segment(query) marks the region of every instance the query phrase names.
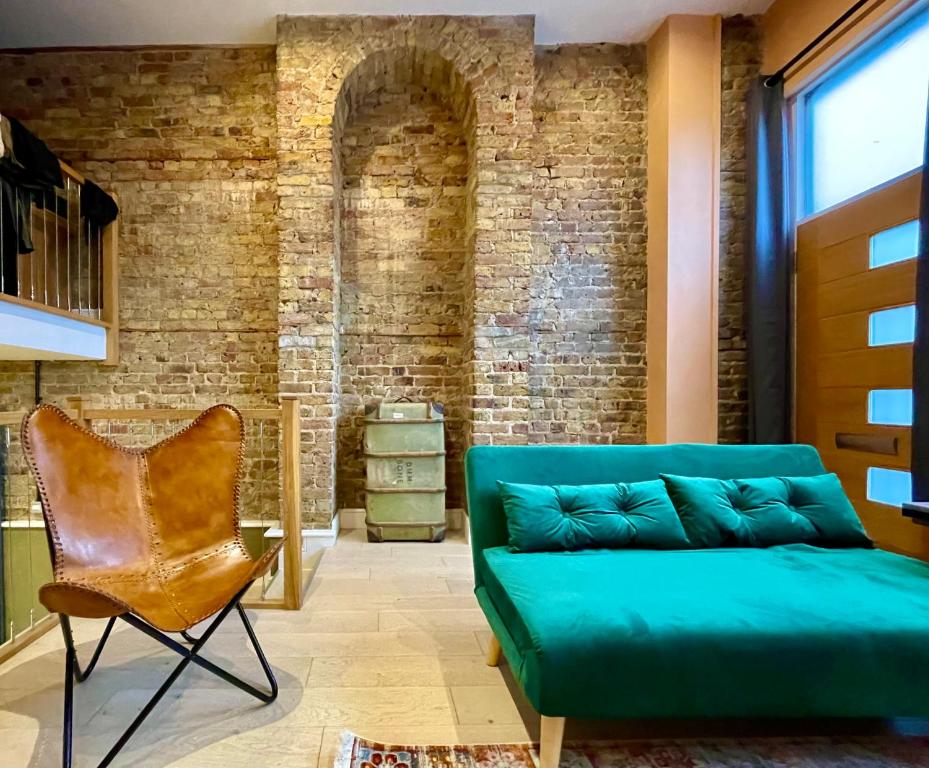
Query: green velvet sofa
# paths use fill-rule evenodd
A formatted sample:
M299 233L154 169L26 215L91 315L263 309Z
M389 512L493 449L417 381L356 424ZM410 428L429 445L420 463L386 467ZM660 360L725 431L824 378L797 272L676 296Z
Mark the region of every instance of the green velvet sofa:
M804 445L776 446L657 445L653 446L587 446L473 447L466 456L466 488L477 597L494 633L488 663L496 664L501 650L527 699L542 716L542 768L556 767L565 718L828 717L929 716L929 564L877 549L828 549L796 544L763 548L668 550L590 550L574 552L513 553L509 550L506 520L496 481L543 485L633 482L658 478L660 473L727 479L772 476L813 476L825 471L816 450Z

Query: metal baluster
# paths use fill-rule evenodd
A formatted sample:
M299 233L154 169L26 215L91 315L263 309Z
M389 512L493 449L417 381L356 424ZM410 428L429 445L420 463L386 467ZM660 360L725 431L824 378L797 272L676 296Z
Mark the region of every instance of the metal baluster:
M72 186L76 193L78 204L75 220L76 236L76 279L77 283L76 288L77 293L78 313L83 315L84 311L82 294L83 274L81 255L81 238L82 240L79 202L80 198L80 184L74 183Z
M66 255L67 261L66 274L67 308L70 312L72 308L72 301L71 290L72 286L71 273L71 209L70 196L71 179L65 176L65 180L66 224L65 230L66 234Z
M6 512L4 522L7 526L6 531L8 531L7 540L11 545L3 551L8 560L9 576L9 597L15 592L17 587L15 575L17 571L15 549L13 545L15 538L15 512L13 508L15 500L11 487L13 483L4 483L4 502L3 506ZM11 474L12 464L10 460L11 456L11 437L12 429L7 425L3 430L3 438L5 445L5 453L7 458L6 471ZM16 627L11 613L7 641L14 639L16 634ZM0 529L0 535L4 532L4 529ZM5 603L9 606L9 599Z
M31 300L35 301L36 295L37 270L35 248L30 254L30 296ZM34 222L33 218L34 200L33 196L30 192L28 209L29 215L29 235L34 244Z
M30 627L34 625L34 613L36 606L36 599L38 595L39 585L34 583L35 575L33 564L33 551L32 533L33 527L32 500L37 498L35 486L30 483L30 490L33 491L28 497L26 511L26 543L28 555L29 593L31 597L30 612Z
M90 316L90 294L89 283L90 275L89 270L85 272L82 256L83 226L80 213L81 184L75 184L77 201L76 214L76 229L78 258L79 282L78 290L79 302L81 309L81 313Z
M80 237L75 231L79 232L79 209L75 209L75 202L77 195L78 185L74 180L70 180L69 191L69 243L74 243L74 252L71 256L74 260L74 282L72 290L72 302L76 303L78 315L83 313L81 290L82 279L80 253Z
M14 190L14 206L13 210L16 233L16 244L14 248L13 258L15 267L16 279L16 291L15 295L20 298L23 294L20 278L19 261L19 249L22 236L19 212L20 198L20 191L17 186Z
M59 207L59 200L57 191L53 190L54 219L53 220L55 232L55 308L61 308L61 282L62 272L60 268L60 236Z
M8 607L16 587L14 557L12 544L14 531L12 527L14 516L13 511L13 494L11 488L12 482L4 482L0 488L3 494L2 504L0 504L0 522L4 527L0 527L0 535L5 536L10 545L4 548L4 554L9 564L4 564L4 568L8 568L9 577L8 582L9 592L5 594L5 603ZM0 437L3 441L6 459L6 470L8 480L12 474L10 458L11 438L12 427L0 427ZM7 611L10 617L6 628L7 634L6 638L0 637L0 641L9 642L14 638L16 629L12 616L12 611ZM0 589L4 589L4 584L0 581Z
M87 314L91 317L95 317L95 305L93 282L92 251L90 241L90 230L87 221L83 218L79 218L79 238L84 248L85 256L85 264L81 267L85 271L86 279L86 302Z
M103 282L103 239L102 237L103 231L101 227L96 227L97 257L98 293L98 317L102 318L103 294L104 289Z
M90 230L89 223L83 218L80 222L80 237L83 241L86 232L87 240L86 240L87 272L87 299L88 315L92 317L96 317L96 311L94 306L93 291L93 282L92 251L90 245ZM79 202L83 192L83 187L79 187Z
M48 194L47 190L42 190L44 204L43 215L43 277L44 303L48 306L48 249L47 245L48 241L47 229L47 225L49 213L48 200Z

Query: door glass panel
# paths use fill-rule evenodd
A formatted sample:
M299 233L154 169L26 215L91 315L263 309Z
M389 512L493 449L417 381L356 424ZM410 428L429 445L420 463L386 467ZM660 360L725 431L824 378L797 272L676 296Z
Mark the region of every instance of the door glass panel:
M915 336L915 304L872 312L869 318L869 346L878 346L908 343L912 343Z
M870 238L870 250L869 267L872 269L916 258L918 252L919 230L919 220L914 220L877 233Z
M923 11L840 68L806 96L804 113L805 157L803 170L806 214L817 213L918 167L922 162L929 83L929 11Z
M869 467L867 473L867 500L899 507L902 503L912 501L911 482L910 472L876 467Z
M912 389L882 389L869 391L868 400L868 422L872 424L878 424L898 426L910 426L912 422Z

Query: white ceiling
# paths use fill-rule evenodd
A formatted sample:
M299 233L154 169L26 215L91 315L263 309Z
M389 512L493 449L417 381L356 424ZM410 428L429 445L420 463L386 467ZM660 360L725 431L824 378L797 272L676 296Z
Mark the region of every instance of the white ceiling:
M489 15L532 14L536 16L536 43L545 45L566 42L636 42L645 40L665 16L672 13L721 14L725 15L761 13L772 0L2 0L0 14L0 48L185 44L239 44L274 43L276 14L452 14Z

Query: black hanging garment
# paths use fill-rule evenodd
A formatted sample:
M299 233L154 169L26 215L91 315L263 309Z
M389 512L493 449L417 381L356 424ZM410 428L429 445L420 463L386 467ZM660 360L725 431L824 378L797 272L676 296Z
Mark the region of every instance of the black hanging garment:
M63 179L57 158L43 141L30 132L15 118L3 116L2 149L0 156L0 274L3 294L18 295L18 255L32 253L33 247L30 229L30 212L33 202L42 200L46 191L63 186Z
M80 210L81 217L85 219L89 225L93 225L97 227L104 227L116 219L119 211L117 204L113 198L92 181L85 180L81 187Z
M31 192L11 184L0 175L0 256L2 260L2 292L9 295L17 295L18 265L18 253L32 253L33 247L29 225L29 207L32 197Z

